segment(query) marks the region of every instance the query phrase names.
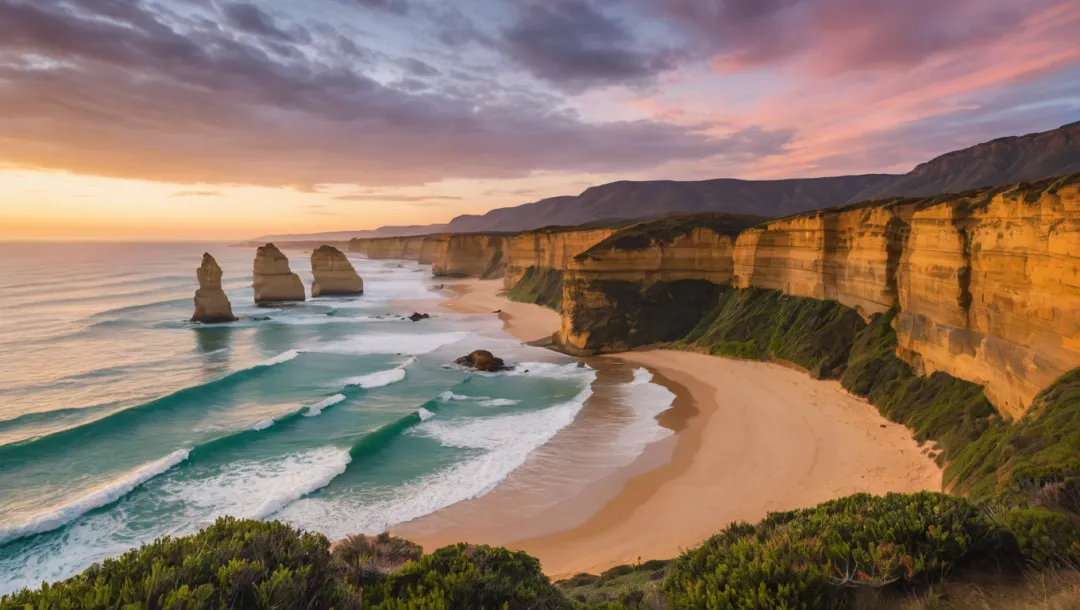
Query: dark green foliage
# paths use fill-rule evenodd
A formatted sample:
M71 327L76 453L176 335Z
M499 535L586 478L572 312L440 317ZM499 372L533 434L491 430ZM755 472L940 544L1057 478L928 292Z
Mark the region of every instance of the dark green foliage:
M758 216L715 213L684 213L671 214L630 226L617 232L588 250L578 257L588 257L589 253L612 249L627 250L642 250L656 243L667 244L680 237L689 235L694 229L701 228L709 229L721 235L735 236L747 228L763 222L767 218Z
M662 596L661 585L667 573L668 560L651 560L640 564L619 566L609 569L599 576L587 574L579 574L571 578L555 583L565 596L591 610L622 610L656 608Z
M1004 514L1002 524L1012 533L1023 556L1038 565L1073 565L1080 556L1080 539L1074 526L1068 516L1040 508L1032 509L1013 509Z
M23 606L53 610L136 608L148 610L163 608L203 609L230 608L270 609L275 608L359 608L359 593L344 582L340 569L332 560L328 540L320 534L301 533L279 522L238 521L232 518L224 518L195 535L177 538L165 537L141 548L93 566L74 578L33 591L23 591L0 601L0 609L19 608Z
M377 586L365 589L365 608L392 610L418 608L435 609L516 610L572 609L573 605L554 587L540 569L540 561L524 553L510 551L503 548L459 544L442 548L392 574Z
M422 548L416 544L384 533L374 537L359 535L350 537L334 546L333 559L340 564L345 572L345 577L348 582L362 586L371 585L381 581L386 575L399 569L407 563L420 559L423 555Z
M571 310L563 315L569 315L574 333L580 333L587 329L589 333L587 349L594 352L619 350L637 346L678 339L690 331L703 314L713 307L723 287L704 280L682 280L667 282L654 282L646 288L643 283L618 280L568 280L566 287L569 297ZM605 309L578 302L593 291L600 291L611 305Z
M562 311L563 283L563 271L550 268L531 266L526 269L520 281L507 293L510 300L541 305L560 312Z
M855 311L836 302L786 295L778 291L751 288L725 291L720 296L717 304L679 344L706 350L711 354L748 359L778 359L794 363L806 369L819 378L836 376L845 364L857 334L867 325Z
M756 525L735 524L673 562L664 588L674 608L741 609L846 607L855 589L922 584L944 577L956 566L992 558L1013 560L1015 547L1006 531L983 516L974 505L961 498L926 492L914 494L890 494L881 498L860 494L829 502L810 509L772 514Z

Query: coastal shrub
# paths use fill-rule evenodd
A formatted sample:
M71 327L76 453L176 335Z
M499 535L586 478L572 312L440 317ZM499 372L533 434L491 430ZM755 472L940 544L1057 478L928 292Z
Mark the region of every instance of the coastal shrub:
M416 561L423 556L422 546L384 533L374 537L361 535L351 536L335 545L332 552L333 558L344 569L346 581L356 585L365 586L380 582L386 575L398 570L410 561Z
M5 610L24 607L54 610L138 608L147 610L181 608L187 609L236 608L269 609L284 608L339 609L360 607L360 593L344 581L341 569L332 559L329 542L322 534L303 533L279 522L242 521L231 518L223 518L192 536L162 538L141 548L93 566L73 578L32 591L26 590L0 600L0 607Z
M555 583L565 596L577 603L581 607L590 610L626 610L664 607L661 586L667 573L668 560L650 560L638 564L617 566L606 571L599 575L581 574Z
M364 608L385 610L466 608L480 610L542 610L571 609L575 607L551 583L541 570L539 561L527 554L496 547L460 544L443 548L406 565L375 586L364 589Z
M1023 508L1006 511L1002 518L1002 525L1012 533L1023 557L1039 566L1047 566L1062 565L1073 566L1080 557L1080 548L1077 530L1068 516L1041 508Z
M856 337L866 324L857 312L837 302L790 296L778 291L753 288L723 291L714 307L677 345L705 350L712 354L748 359L777 359L791 362L805 368L814 376L820 378L833 377L843 370Z
M895 587L928 583L947 575L958 566L992 557L1009 558L1014 548L1006 531L986 517L977 507L965 499L936 493L927 492L912 494L891 494L881 497L859 494L819 505L813 508L772 514L756 525L734 524L673 562L664 589L673 608L746 609L847 607L856 589Z
M507 292L510 300L535 304L547 307L556 311L562 312L563 282L563 271L556 269L530 266L516 285Z

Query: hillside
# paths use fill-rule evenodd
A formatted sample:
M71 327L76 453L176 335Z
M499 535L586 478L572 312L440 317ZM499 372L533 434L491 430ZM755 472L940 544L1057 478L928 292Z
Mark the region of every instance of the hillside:
M493 210L481 216L467 215L456 217L445 227L447 232L520 231L553 224L571 225L611 218L641 218L675 212L717 212L782 217L857 201L898 197L915 197L1041 179L1080 171L1080 126L1079 122L1046 132L999 139L943 155L920 165L907 174L899 176L885 174L765 181L722 179L688 182L673 181L617 182L590 188L577 196L561 196L513 207Z

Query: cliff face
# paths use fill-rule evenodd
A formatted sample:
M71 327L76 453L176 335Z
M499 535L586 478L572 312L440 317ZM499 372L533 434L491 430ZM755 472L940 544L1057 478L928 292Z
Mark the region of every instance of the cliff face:
M432 266L432 273L436 276L465 277L478 277L482 279L491 279L503 277L506 265L509 236L480 234L457 234L441 236L431 248Z
M618 233L576 258L568 267L564 288L562 341L569 352L586 353L623 349L643 342L676 339L661 332L641 333L656 324L657 313L630 301L645 298L660 284L699 280L712 285L771 289L795 296L838 301L868 318L898 304L901 311L894 321L901 356L922 373L938 371L985 386L986 396L1007 416L1023 414L1036 394L1064 373L1080 365L1080 174L1064 178L923 199L897 199L856 205L771 221L733 235L698 227L674 239L648 239L648 229L632 240L634 229ZM673 304L672 316L694 315L683 302ZM623 329L609 333L612 323Z
M617 229L600 228L579 230L541 230L515 235L507 240L507 260L504 278L504 285L507 290L514 288L522 279L529 268L563 270L567 268L573 257L587 250L615 233Z
M739 231L757 222L761 218L716 214L695 214L672 217L635 226L615 234L574 258L567 267L563 287L561 347L570 353L583 354L624 350L637 345L674 339L687 333L708 309L714 306L721 286L729 284L733 278L735 238Z
M941 370L984 386L988 398L1004 413L1015 416L1027 410L1036 394L1066 372L1080 365L1080 174L1068 178L993 190L917 210L912 217L910 235L900 261L898 289L901 312L895 323L902 356L921 371Z
M434 238L430 236L408 236L404 237L370 238L356 239L350 241L349 251L366 254L370 259L393 259L420 260L426 242L430 242Z

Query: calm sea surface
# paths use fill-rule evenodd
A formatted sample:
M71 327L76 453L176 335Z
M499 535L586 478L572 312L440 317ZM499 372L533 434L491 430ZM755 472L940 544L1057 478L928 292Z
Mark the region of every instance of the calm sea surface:
M504 334L496 317L440 313L430 269L408 261L351 260L367 284L364 297L322 298L278 308L255 308L250 290L253 250L213 244L0 244L0 594L73 575L92 563L165 535L192 533L222 515L281 520L337 538L354 533L373 533L489 491L574 420L588 398L596 371L547 350L521 346ZM220 262L238 323L205 326L190 324L196 268L206 249ZM632 460L646 443L663 435L653 417L670 404L670 396L652 386L651 392L625 392L628 413L639 417L617 434L611 452ZM478 348L487 348L520 365L514 373L474 374L451 365L454 358ZM310 288L308 253L287 251L292 267ZM437 316L417 324L400 318L418 309ZM633 384L651 384L644 370L635 372ZM655 397L650 404L633 404L634 395Z

